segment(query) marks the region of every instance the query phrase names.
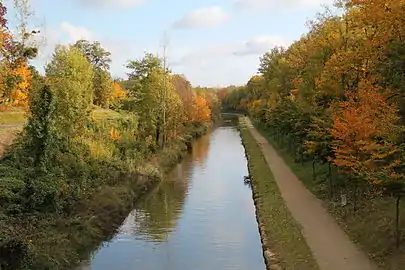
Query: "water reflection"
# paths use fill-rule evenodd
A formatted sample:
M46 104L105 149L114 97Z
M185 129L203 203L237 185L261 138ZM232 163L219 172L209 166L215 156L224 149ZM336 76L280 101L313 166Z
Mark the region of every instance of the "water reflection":
M121 234L132 234L137 240L141 240L155 242L162 242L168 240L168 235L174 230L182 212L188 188L189 170L192 159L188 158L182 163L178 164L172 172L166 176L165 182L163 181L137 205L136 209L130 214L119 232Z
M140 202L127 218L112 241L102 245L87 265L83 265L83 269L135 269L150 270L171 269L175 270L242 269L265 269L260 244L260 240L254 214L254 208L250 190L244 185L243 178L247 173L247 165L239 133L232 127L226 125L197 141L193 146L193 151L153 191Z
M207 157L208 152L209 148L210 140L210 136L206 135L201 138L193 144L191 157L193 161L198 163L201 167L202 166L205 164L205 160Z

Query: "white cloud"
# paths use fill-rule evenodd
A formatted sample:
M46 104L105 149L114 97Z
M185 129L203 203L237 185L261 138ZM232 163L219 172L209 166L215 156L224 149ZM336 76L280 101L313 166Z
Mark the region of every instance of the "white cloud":
M186 14L178 21L174 22L173 27L176 28L194 28L211 27L219 25L227 21L230 15L217 6L212 6L214 7L209 7L196 10Z
M272 48L276 46L286 46L287 42L284 38L276 36L257 36L243 43L243 45L238 47L233 53L233 54L237 56L254 55L260 55L268 51Z
M283 1L277 0L236 0L234 5L238 8L243 9L253 9L276 8L283 8L306 7L311 8L315 7L319 7L322 5L328 5L333 4L334 0L281 0Z
M185 74L190 81L195 85L224 86L232 84L245 84L251 76L255 74L259 65L259 56L276 46L285 46L289 44L285 39L275 36L258 36L250 39L244 42L229 44L217 45L199 49L182 55L182 57L174 58L169 57L169 63L174 72Z
M136 6L143 3L145 1L143 0L76 0L80 3L87 6L96 7L112 7L127 8Z
M67 33L67 34L69 38L69 42L74 42L78 40L83 39L90 40L92 37L92 32L87 29L83 27L79 27L75 26L68 22L62 22L60 28Z
M85 39L91 41L99 41L104 48L111 53L112 62L111 65L111 72L114 77L125 77L126 70L125 65L129 59L134 59L142 57L144 51L154 52L158 50L155 48L140 48L129 41L124 39L107 38L99 37L87 28L76 26L69 22L63 22L56 28L41 27L40 34L36 36L35 40L39 47L39 54L36 59L32 60L32 64L36 66L43 73L43 68L52 58L53 53L57 44L61 44L64 45L73 43L80 39Z

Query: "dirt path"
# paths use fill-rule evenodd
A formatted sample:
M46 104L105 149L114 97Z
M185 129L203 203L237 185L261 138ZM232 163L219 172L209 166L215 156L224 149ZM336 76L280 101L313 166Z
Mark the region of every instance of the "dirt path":
M292 172L275 150L259 132L254 128L248 119L247 125L251 133L258 143L279 187L280 191L285 202L291 213L300 225L303 234L321 270L378 270L377 266L372 263L368 257L355 246L330 215L319 200L309 191L305 187Z

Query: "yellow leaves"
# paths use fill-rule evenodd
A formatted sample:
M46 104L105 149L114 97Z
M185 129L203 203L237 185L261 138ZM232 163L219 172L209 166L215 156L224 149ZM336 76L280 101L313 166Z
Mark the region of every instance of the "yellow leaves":
M388 162L390 165L382 165L381 162L385 163L398 151L395 147L389 140L391 133L395 128L395 123L397 119L395 107L386 102L385 98L380 89L376 87L371 83L367 81L362 81L359 85L358 93L349 95L348 100L340 102L340 108L333 116L333 127L330 131L334 138L333 147L335 157L332 161L335 165L345 170L349 170L356 175L361 174L375 184L379 180L375 178L377 172L385 172L389 174L398 163Z
M113 127L112 127L110 131L110 139L114 141L119 141L121 140L121 136L117 130Z
M27 62L20 65L10 70L8 76L12 77L14 82L13 87L11 94L8 98L10 98L13 106L17 106L26 107L28 104L28 95L31 85L32 77L31 72L28 68Z
M195 122L206 122L211 120L211 110L209 107L208 102L204 95L198 93L195 99L194 110L191 120Z
M113 82L112 86L113 90L112 93L111 98L110 98L112 102L115 102L122 99L126 97L126 93L117 82Z

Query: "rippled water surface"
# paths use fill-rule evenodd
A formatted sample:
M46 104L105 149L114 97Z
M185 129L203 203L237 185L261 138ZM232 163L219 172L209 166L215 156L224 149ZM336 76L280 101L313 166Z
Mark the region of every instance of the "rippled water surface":
M174 169L162 183L139 203L126 219L116 235L110 242L105 242L94 254L91 260L84 265L81 269L109 270L113 269L166 270L256 270L265 269L251 192L248 186L244 185L243 176L248 174L244 151L238 131L233 126L222 126L194 143L192 152L179 164Z

